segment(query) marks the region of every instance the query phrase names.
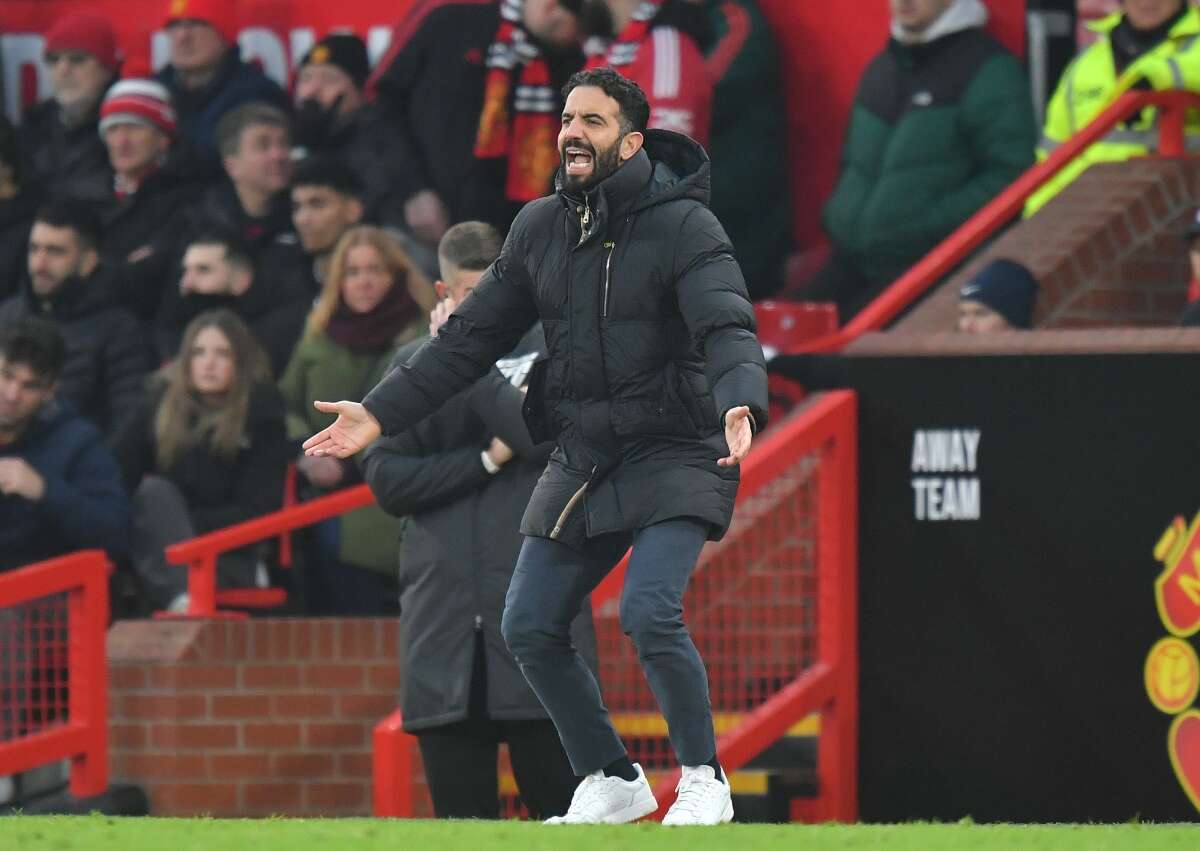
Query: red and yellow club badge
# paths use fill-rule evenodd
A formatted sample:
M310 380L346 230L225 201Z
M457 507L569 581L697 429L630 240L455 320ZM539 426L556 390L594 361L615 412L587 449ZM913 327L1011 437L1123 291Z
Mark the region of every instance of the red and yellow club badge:
M1175 716L1168 732L1168 753L1176 777L1195 807L1200 811L1200 712L1193 708L1200 689L1200 660L1188 638L1200 631L1200 512L1189 526L1178 516L1163 534L1154 549L1154 557L1165 566L1155 582L1155 598L1160 617L1170 635L1157 641L1147 655L1143 672L1145 688L1152 704L1163 713Z

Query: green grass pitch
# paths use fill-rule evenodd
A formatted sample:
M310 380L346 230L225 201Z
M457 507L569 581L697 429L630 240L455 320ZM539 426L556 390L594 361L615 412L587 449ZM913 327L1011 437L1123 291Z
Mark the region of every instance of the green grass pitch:
M581 851L625 849L644 851L682 851L782 849L789 851L1092 851L1197 851L1200 847L1200 825L982 826L972 824L871 826L731 825L712 828L665 828L653 823L635 825L554 827L518 822L463 822L281 819L249 820L16 816L0 819L0 850L27 851L79 849L83 851L224 851L231 848L258 851L336 851L343 848L357 851Z

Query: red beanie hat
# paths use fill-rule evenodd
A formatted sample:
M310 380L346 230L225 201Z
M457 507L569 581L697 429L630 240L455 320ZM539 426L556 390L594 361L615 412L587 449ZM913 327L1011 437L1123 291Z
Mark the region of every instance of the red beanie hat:
M168 25L177 20L198 20L209 24L231 45L236 44L238 32L236 6L235 0L169 0L165 22Z
M44 54L51 54L69 50L84 52L91 55L103 66L114 72L118 69L120 58L115 32L107 17L95 12L81 11L66 16L58 20L45 35Z
M167 89L157 81L146 79L130 79L120 81L111 87L103 100L100 111L99 132L102 137L108 128L123 123L137 123L157 128L169 137L174 137L176 130L176 118Z

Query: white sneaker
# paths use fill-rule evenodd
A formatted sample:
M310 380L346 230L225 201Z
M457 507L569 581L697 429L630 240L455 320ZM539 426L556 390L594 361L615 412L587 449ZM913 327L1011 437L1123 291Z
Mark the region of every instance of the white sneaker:
M608 777L600 770L583 778L573 796L568 812L564 815L548 818L544 824L620 824L634 821L656 811L658 805L640 764L634 763L639 778L633 781L627 781L619 777Z
M190 604L190 596L186 591L175 596L166 609L167 612L179 614L187 614Z
M706 764L696 767L683 767L681 778L676 788L677 797L662 822L665 826L698 825L713 825L728 822L734 817L730 785L726 779L716 780L714 769Z

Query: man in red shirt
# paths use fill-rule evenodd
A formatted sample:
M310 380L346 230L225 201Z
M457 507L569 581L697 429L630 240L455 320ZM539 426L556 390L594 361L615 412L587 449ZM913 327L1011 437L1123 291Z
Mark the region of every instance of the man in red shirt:
M588 0L591 37L584 45L588 68L611 67L638 84L647 95L651 109L649 128L681 132L707 146L710 129L713 88L705 63L703 50L712 34L703 8L683 0Z

